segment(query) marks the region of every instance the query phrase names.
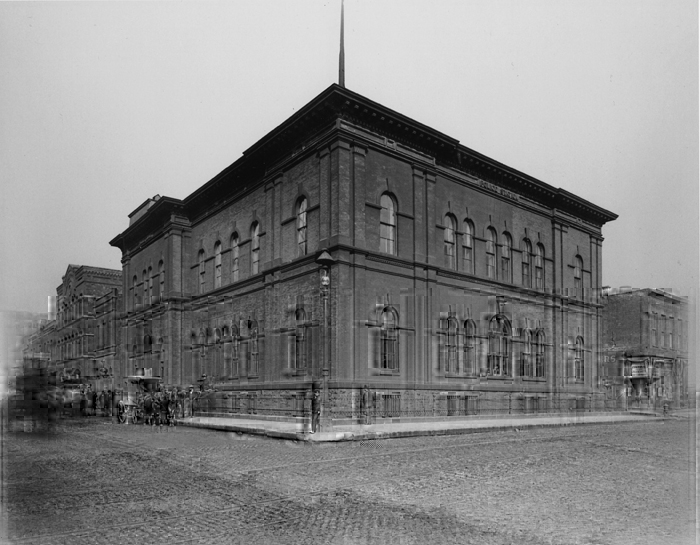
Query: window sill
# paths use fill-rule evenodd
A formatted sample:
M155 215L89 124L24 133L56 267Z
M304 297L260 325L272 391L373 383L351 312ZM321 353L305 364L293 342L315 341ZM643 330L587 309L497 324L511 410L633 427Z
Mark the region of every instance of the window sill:
M462 379L467 378L477 378L478 375L474 374L460 373L445 373L445 377L448 378L458 378Z
M293 376L305 376L308 374L308 370L305 368L301 369L290 369L290 374Z
M519 377L522 381L535 382L546 382L546 377Z
M400 374L400 370L394 370L380 369L379 371L379 375L394 376L399 376Z

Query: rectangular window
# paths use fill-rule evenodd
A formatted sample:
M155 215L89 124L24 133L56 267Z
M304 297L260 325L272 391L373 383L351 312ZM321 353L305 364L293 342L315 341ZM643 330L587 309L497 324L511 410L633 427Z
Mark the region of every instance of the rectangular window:
M487 256L487 277L493 279L495 279L495 255L493 254L488 253Z

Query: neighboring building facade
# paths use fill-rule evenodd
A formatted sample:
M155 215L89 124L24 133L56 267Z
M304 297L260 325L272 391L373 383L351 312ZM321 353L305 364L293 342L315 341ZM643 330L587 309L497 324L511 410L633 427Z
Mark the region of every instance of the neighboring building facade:
M110 242L122 251L124 307L120 376L126 376L145 366L164 379L165 385L187 387L205 379L216 387L231 410L292 415L312 384L324 385L324 417L340 420L357 416L361 387L368 385L378 414L397 417L465 414L476 411L538 410L572 406L603 407L603 395L599 381L602 340L602 226L618 216L561 189L557 189L460 145L458 141L344 88L333 85L249 149L241 158L184 200L155 196L131 213L129 227Z
M60 383L61 379L90 384L97 389L112 388L115 382L121 386L121 378L114 375L119 360L118 353L121 342L121 330L118 326L120 317L122 284L121 271L87 266L69 265L57 290L55 316L41 324L37 331L28 338L24 351L25 365L29 367L49 368Z
M663 290L651 289L623 289L617 290L604 290L604 337L605 367L604 382L607 392L607 399L613 401L619 408L646 407L661 407L665 402L675 408L688 405L688 299Z

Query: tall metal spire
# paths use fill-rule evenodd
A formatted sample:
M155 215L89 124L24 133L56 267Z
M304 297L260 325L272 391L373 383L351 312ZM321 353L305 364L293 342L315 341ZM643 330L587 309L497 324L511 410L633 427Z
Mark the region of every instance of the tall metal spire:
M344 47L344 0L341 0L341 16L340 39L339 68L339 76L338 83L341 87L345 87L345 70Z

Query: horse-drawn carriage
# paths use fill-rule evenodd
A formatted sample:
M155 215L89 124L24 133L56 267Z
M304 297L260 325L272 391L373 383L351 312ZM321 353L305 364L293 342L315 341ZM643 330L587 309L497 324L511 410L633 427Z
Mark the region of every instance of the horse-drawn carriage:
M162 389L162 379L158 377L151 377L137 375L127 377L126 381L127 385L126 399L121 399L117 405L117 418L120 423L127 423L131 422L135 424L141 422L145 424L175 426L175 420L177 400Z

